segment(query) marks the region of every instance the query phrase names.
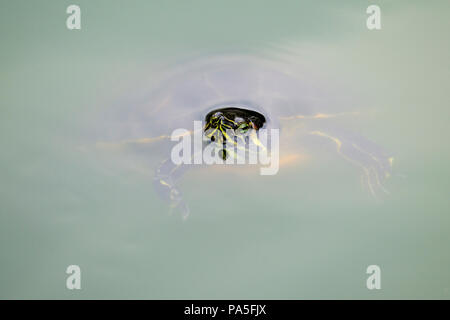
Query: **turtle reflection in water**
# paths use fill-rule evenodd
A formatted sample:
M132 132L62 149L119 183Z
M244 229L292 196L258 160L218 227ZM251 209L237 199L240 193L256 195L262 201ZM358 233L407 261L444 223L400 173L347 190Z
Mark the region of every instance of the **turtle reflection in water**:
M220 146L227 140L226 130L234 132L234 139L244 135L248 138L250 132L258 132L261 128L268 129L273 128L280 129L280 164L287 150L290 154L319 145L325 146L360 169L363 182L373 196L377 197L387 192L383 185L384 181L391 175L393 157L378 145L359 135L339 127L331 121L346 115L352 116L356 111L348 112L325 91L326 86L314 84L313 78L293 64L249 56L228 55L199 59L173 67L157 80L157 84L136 103L127 107L119 137L128 144L142 147L143 144L150 153L156 145L165 145L166 159L156 168L154 182L157 192L170 203L171 208L177 208L185 219L189 214L189 209L177 185L183 174L191 165L175 165L170 158L170 151L174 144L170 139L172 131L181 127L192 131L187 134L192 134L193 121L204 121L203 133L208 139L206 144L213 144L222 149L222 157L227 159L228 151ZM256 137L251 143L259 143Z

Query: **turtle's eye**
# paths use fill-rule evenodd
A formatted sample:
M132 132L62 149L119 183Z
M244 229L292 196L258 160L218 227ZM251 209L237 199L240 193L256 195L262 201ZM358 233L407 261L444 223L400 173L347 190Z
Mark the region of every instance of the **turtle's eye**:
M250 127L248 123L241 123L235 131L236 131L236 133L240 134L244 134L248 131Z
M213 114L212 117L213 120L217 120L222 114L221 112L217 112Z

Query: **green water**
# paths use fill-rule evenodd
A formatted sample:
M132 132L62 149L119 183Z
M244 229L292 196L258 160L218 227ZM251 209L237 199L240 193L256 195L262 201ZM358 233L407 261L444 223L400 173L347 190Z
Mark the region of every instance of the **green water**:
M67 31L65 9L72 1L0 1L1 48L0 53L0 146L0 298L146 298L150 299L241 298L269 299L366 298L450 298L450 230L448 121L450 79L448 1L378 1L382 14L382 31L368 31L365 26L367 1L243 1L77 1L82 11L82 30ZM365 96L368 108L376 111L371 117L360 117L356 126L367 136L395 153L395 173L387 185L391 194L382 202L374 202L361 187L356 169L338 158L331 166L327 159L316 159L305 166L291 167L270 178L217 172L213 182L207 173L189 172L181 184L193 212L184 224L178 216L167 216L167 207L152 190L151 167L148 174L102 163L104 159L80 150L77 143L89 129L90 119L136 83L150 75L153 67L197 54L216 52L261 52L278 43L291 43L304 47L312 65L319 66L332 79L346 81ZM382 269L382 290L367 290L365 268L374 263ZM82 290L66 290L66 268L73 263L82 269ZM233 206L220 206L224 198L233 202Z

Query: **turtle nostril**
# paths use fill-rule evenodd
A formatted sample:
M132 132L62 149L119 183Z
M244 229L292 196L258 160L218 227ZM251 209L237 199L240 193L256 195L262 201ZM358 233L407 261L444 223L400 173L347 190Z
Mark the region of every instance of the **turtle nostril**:
M211 138L210 138L213 143L215 140L215 136L211 136Z

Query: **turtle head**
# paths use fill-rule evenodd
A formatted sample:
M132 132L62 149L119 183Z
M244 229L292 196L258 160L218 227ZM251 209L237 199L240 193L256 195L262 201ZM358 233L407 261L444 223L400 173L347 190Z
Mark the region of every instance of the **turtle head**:
M206 115L205 120L204 134L208 140L219 145L222 149L222 157L225 161L227 154L225 145L228 143L236 144L240 141L244 143L246 138L253 132L256 132L263 127L266 122L264 115L252 110L234 106L228 106L216 109L211 111Z

